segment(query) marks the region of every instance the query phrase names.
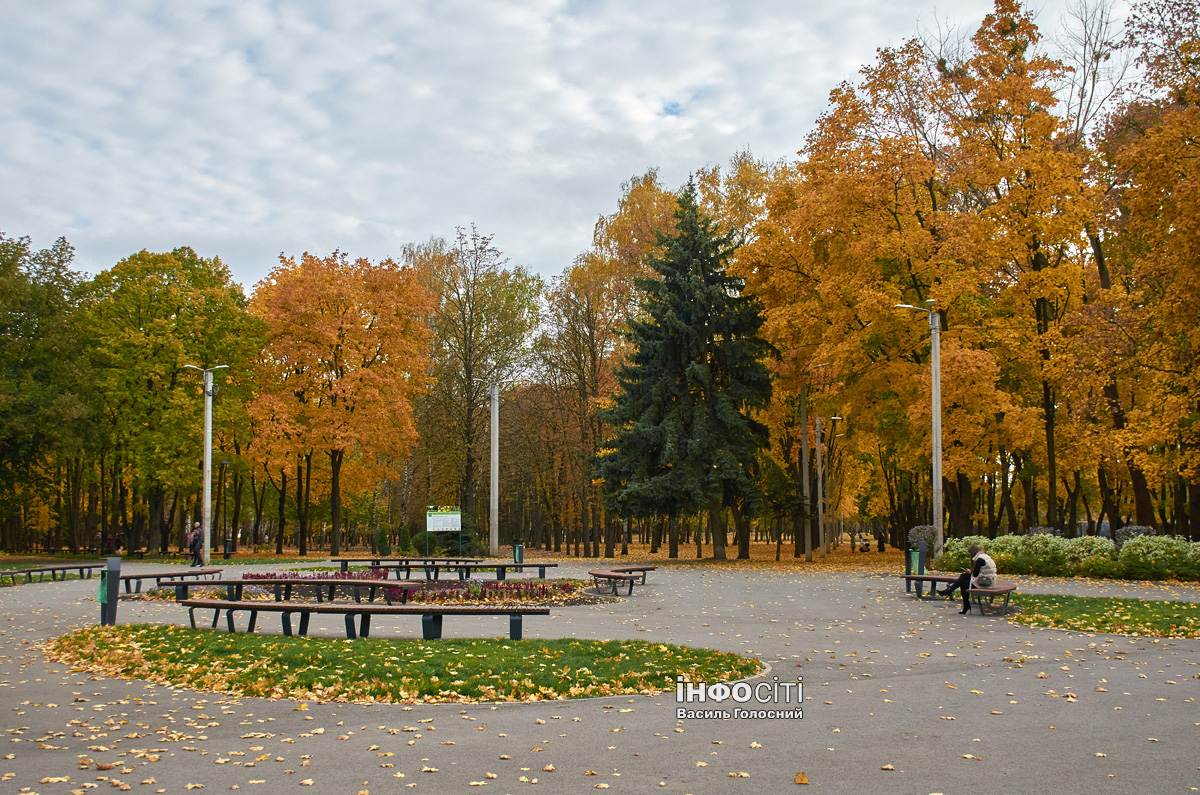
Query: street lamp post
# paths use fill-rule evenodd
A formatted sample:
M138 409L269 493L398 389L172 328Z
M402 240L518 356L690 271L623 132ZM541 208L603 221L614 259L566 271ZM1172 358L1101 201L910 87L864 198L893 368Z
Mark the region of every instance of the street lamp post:
M818 535L819 545L819 557L824 558L824 513L823 496L822 433L822 417L817 416L815 422L815 443L817 460L816 464L817 474Z
M183 367L197 370L203 372L203 387L205 399L204 443L203 464L202 509L203 561L206 566L211 562L211 517L212 423L213 372L218 369L227 369L226 364L205 368L190 364Z
M933 309L934 299L927 299L928 309L906 304L897 304L895 308L904 308L924 312L929 316L931 339L932 449L932 483L933 521L935 532L935 546L933 554L939 554L943 545L943 533L942 426L940 371L940 315Z
M489 512L489 554L494 557L499 555L498 509L499 505L499 386L496 382L489 386L491 409L490 491Z

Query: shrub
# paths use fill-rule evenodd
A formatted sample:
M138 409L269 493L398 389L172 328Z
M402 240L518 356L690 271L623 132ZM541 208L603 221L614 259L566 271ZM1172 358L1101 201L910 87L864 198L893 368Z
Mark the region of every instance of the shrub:
M1182 537L1169 536L1135 535L1127 540L1121 547L1118 559L1126 575L1136 579L1160 580L1173 576L1183 579L1195 579L1197 567L1191 558L1191 544Z
M1134 525L1125 525L1116 531L1114 541L1119 552L1127 541L1132 538L1142 536L1151 536L1155 535L1154 527Z
M1065 555L1068 563L1073 566L1079 566L1086 560L1097 557L1115 561L1117 557L1116 547L1111 539L1098 536L1082 536L1066 541Z
M1070 542L1056 535L1045 533L1036 533L1019 538L1021 552L1035 557L1048 558L1055 556L1061 557L1065 563Z
M988 541L984 546L989 555L998 561L997 555L1014 556L1023 550L1023 537L1015 535L1004 535Z
M411 545L414 551L418 555L437 555L441 548L441 539L437 533L430 533L422 531L411 538Z
M1074 565L1073 569L1077 576L1086 577L1111 579L1118 578L1122 573L1122 569L1119 563L1115 560L1115 556L1098 555L1083 559Z
M410 534L410 529L408 524L402 525L398 536L396 545L397 551L407 554L413 552L413 546Z
M922 541L926 542L928 550L933 550L936 538L936 531L933 525L918 525L909 529L908 534L908 541L911 545L915 545Z
M376 530L376 554L382 557L390 557L392 554L392 548L388 528L381 526Z

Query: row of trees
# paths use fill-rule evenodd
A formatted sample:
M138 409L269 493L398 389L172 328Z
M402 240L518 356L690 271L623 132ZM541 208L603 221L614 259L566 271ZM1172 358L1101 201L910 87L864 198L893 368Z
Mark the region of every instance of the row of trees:
M668 191L653 170L624 184L616 212L598 219L592 245L548 285L506 259L475 229L405 248L396 262L370 263L343 255L286 257L248 299L220 262L181 248L168 254L138 253L90 280L72 272L69 244L35 252L26 239L0 237L0 434L0 510L5 548L37 542L85 547L100 532L161 548L180 539L199 494L200 379L183 365L224 365L214 406L223 512L244 541L309 548L315 526L335 554L348 528L356 542L420 529L426 504L460 504L469 528L486 525L486 390L501 383L501 532L549 548L606 556L633 533L675 553L685 537L723 557L729 518L744 556L754 516L801 552L802 480L815 478L815 455L804 472L801 440L821 448L834 470L831 506L864 519L885 519L895 539L929 517L929 349L916 318L895 306L933 301L942 323L945 503L953 535L1132 521L1200 537L1195 308L1200 281L1196 213L1200 86L1195 0L1146 0L1120 31L1104 6L1083 9L1056 53L1015 0L1002 0L968 40L920 38L881 52L856 84L841 85L795 160L768 164L741 152L725 167L700 168L687 188ZM847 418L818 440L814 418ZM1136 58L1137 82L1120 64Z

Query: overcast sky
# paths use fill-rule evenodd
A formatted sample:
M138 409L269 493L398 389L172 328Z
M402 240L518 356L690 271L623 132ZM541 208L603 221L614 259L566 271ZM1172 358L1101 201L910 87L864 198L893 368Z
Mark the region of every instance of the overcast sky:
M974 30L991 7L989 0L845 0L839 4L774 0L518 0L354 0L350 2L5 0L0 6L0 232L30 236L38 249L64 235L77 249L77 265L94 273L141 249L161 251L185 245L226 262L247 291L285 254L344 252L374 260L398 254L405 243L453 235L457 226L477 225L512 261L548 277L559 274L589 243L596 218L614 210L624 181L655 166L668 187L678 187L696 168L725 161L741 148L769 161L793 156L825 105L829 90L874 59L875 48L899 44L920 29L948 22ZM1057 30L1064 0L1037 3L1044 32Z

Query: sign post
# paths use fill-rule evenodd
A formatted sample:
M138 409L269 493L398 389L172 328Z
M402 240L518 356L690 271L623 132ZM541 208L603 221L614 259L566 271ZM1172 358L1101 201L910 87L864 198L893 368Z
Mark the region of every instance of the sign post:
M454 532L458 533L459 549L459 556L462 556L461 512L458 506L429 506L427 510L426 533L426 555L430 556L429 534L436 532Z

